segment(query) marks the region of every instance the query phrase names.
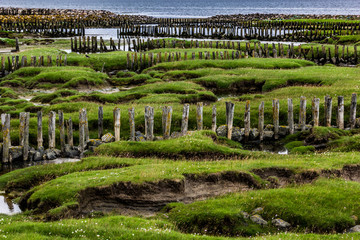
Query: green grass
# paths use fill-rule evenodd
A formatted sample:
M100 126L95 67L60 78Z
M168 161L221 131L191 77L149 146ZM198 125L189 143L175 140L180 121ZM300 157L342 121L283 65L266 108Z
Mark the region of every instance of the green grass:
M93 70L89 68L69 67L25 67L27 68L22 68L7 76L3 80L7 81L10 80L16 80L22 83L22 87L30 89L35 88L52 88L56 87L61 88L74 88L82 86L103 86L106 82L107 76L102 73L98 73Z
M243 158L248 156L248 152L238 149L231 148L227 146L228 141L221 140L222 145L217 144L216 139L216 134L210 131L198 131L196 132L191 132L186 136L174 139L158 141L133 142L127 141L121 141L103 145L95 149L95 153L100 155L121 156L150 157L183 159L200 158L210 159L235 158ZM231 145L233 147L235 143Z
M259 233L266 233L275 229L245 227L250 221L244 220L239 211L245 211L250 213L255 209L259 207L263 207L264 211L261 216L268 221L275 218L280 218L288 222L298 231L320 232L325 233L335 231L341 232L355 225L356 221L351 216L359 216L360 212L360 206L358 203L359 183L336 179L330 180L324 179L320 179L312 184L306 184L280 189L250 191L238 194L231 194L227 196L209 200L201 201L186 205L182 204L176 204L170 207L169 217L172 222L183 231L191 233L237 236L239 234L245 235L249 234L254 235L255 229Z

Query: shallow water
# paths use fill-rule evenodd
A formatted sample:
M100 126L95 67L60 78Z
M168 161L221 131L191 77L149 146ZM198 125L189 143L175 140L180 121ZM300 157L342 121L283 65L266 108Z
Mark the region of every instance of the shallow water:
M0 214L12 215L15 214L20 213L22 212L18 204L14 203L6 194L1 194L0 192Z
M358 15L360 12L360 0L299 0L295 1L283 0L254 0L250 1L244 0L225 0L221 1L215 0L199 0L195 1L191 0L174 1L168 0L104 0L100 1L94 0L25 0L1 0L1 6L23 7L34 8L63 8L108 10L119 14L140 15L147 15L157 17L207 17L216 15L229 14L269 13L298 14L341 14L345 15L354 14Z

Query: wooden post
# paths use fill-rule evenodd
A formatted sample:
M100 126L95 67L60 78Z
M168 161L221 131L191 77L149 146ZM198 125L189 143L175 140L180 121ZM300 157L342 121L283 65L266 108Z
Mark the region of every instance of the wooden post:
M84 152L85 148L85 114L84 110L86 109L81 109L79 113L79 150L80 152Z
M98 137L100 140L103 135L103 106L99 106L98 111Z
M233 126L234 110L235 104L230 102L226 102L226 116L227 134L227 138L230 139L231 139L232 135Z
M278 139L279 135L278 136L279 132L279 100L277 99L273 99L272 103L273 111L273 117L274 133L274 138L277 139Z
M63 111L59 110L58 112L59 118L59 124L60 136L60 140L61 152L65 152L65 131L64 120L64 116Z
M172 107L168 106L166 106L162 108L163 113L162 116L163 134L164 139L168 139L170 137L171 129L172 111Z
M337 111L338 109L337 118L337 124L338 128L343 130L344 128L344 97L342 96L338 96L338 106Z
M288 98L288 122L289 130L290 134L294 134L294 125L293 108L293 102L291 98Z
M146 106L145 109L145 116L144 114L145 120L145 130L146 140L148 141L152 141L154 137L153 131L154 129L154 108L149 106Z
M264 102L261 102L259 106L259 110L258 125L259 138L261 142L263 140L264 132Z
M181 135L183 136L187 134L188 128L189 111L189 104L184 104L183 109L182 118L181 131Z
M55 144L55 138L56 120L56 113L54 111L50 111L49 115L48 126L49 145L50 150L51 149L54 149L56 145Z
M217 115L216 105L213 105L212 112L212 131L215 132L216 132L217 126L217 118L216 113Z
M37 113L37 145L38 149L42 148L43 146L43 139L42 122L42 113L43 112L39 111Z
M197 130L203 130L203 104L202 102L198 102L197 105L196 117L197 121Z
M128 109L129 119L130 135L130 141L135 141L135 111L133 107Z
M85 126L84 132L85 130L85 145L89 140L89 128L88 124L87 111L85 107L83 110L85 124L84 128Z
M246 103L245 108L244 125L245 131L244 129L244 133L246 140L249 137L250 133L250 100L247 100Z
M325 96L325 104L324 108L325 114L325 124L323 124L327 127L331 127L331 123L332 107L332 98L329 96Z
M313 126L315 127L319 126L319 113L320 99L314 97L312 103L312 108L313 122Z
M28 160L29 148L29 125L30 113L26 112L21 112L20 115L19 133L19 137L20 141L19 140L20 146L24 147L23 148L23 160L26 161Z
M121 113L119 108L115 107L113 111L114 121L114 131L115 141L120 141L120 136L121 120Z
M67 134L68 144L71 148L72 147L74 146L73 141L73 123L71 118L70 116L69 120L66 121L67 130Z
M353 129L355 128L356 120L356 115L357 99L357 94L355 93L353 93L351 98L350 113L350 128Z
M9 149L11 145L10 128L10 114L1 114L2 129L3 139L3 149L2 162L6 163L10 161L9 154Z
M15 51L18 52L20 51L19 46L19 40L16 36L15 41L16 48Z
M299 119L299 124L301 128L301 131L304 131L306 126L306 97L302 96L300 98L300 102Z

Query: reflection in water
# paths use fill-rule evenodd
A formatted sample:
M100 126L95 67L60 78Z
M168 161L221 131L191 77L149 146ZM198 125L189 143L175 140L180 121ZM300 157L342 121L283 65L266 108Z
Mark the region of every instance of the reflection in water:
M242 144L244 149L254 151L261 151L274 153L284 155L284 154L288 154L288 150L285 148L283 144L277 143L268 143L264 142L260 143L256 143L252 142L253 143L244 143Z
M33 162L34 161L28 162L17 162L10 164L1 164L0 173L0 175L2 175L9 172L14 170L28 167L37 165L54 164L59 164L67 162L75 162L80 161L80 159L64 158L57 158L59 159L52 160L48 160ZM12 215L18 213L22 212L18 204L14 203L4 192L0 192L0 214Z
M0 214L12 215L18 213L22 212L21 211L20 207L16 204L12 202L12 200L8 198L5 194L1 194L0 197Z

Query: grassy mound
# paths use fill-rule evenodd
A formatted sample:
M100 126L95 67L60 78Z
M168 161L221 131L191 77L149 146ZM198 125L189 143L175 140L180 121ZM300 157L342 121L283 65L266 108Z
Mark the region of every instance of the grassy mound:
M255 227L239 212L244 211L251 213L257 207L261 207L265 210L261 214L263 218L269 221L275 218L280 218L290 223L296 231L319 232L331 232L335 231L340 232L355 225L357 220L352 216L359 216L360 212L360 205L357 200L360 187L359 183L335 179L331 180L319 179L315 183L296 186L288 188L267 190L251 191L210 200L196 202L188 205L180 204L176 204L169 207L171 209L168 214L172 222L183 231L188 232L201 234L208 233L216 235L228 235L235 236L239 234L244 235L253 235L256 233L265 233L276 230L268 227Z
M191 132L187 135L179 138L159 141L131 142L125 141L115 142L108 144L102 145L95 149L95 153L100 155L121 156L146 157L170 158L179 159L187 159L192 158L207 159L238 158L242 158L248 155L246 151L240 149L232 148L227 145L229 141L220 140L223 145L217 144L216 134L210 131L200 131L198 132Z
M107 75L105 74L96 72L90 68L70 67L25 67L27 68L22 68L9 75L5 77L2 81L8 84L11 82L15 82L19 83L19 86L31 89L34 88L74 88L82 86L100 86L106 84Z

